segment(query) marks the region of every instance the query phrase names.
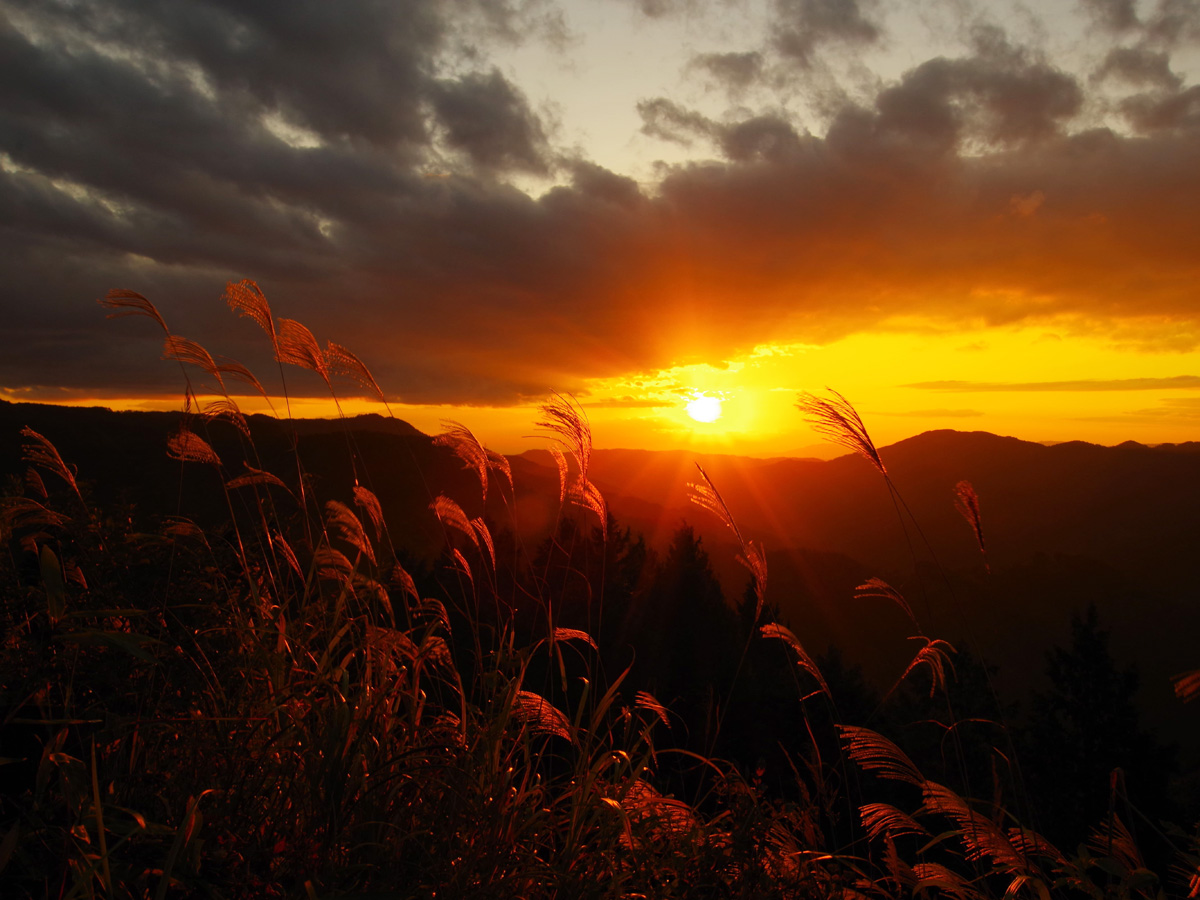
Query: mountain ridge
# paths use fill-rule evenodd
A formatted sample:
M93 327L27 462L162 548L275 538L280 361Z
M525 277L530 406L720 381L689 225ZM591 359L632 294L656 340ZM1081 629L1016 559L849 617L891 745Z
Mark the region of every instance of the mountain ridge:
M927 634L968 640L978 651L999 663L1014 692L1035 684L1049 646L1066 642L1070 614L1096 602L1120 658L1142 666L1144 705L1172 727L1187 727L1170 689L1170 676L1200 663L1192 635L1200 632L1200 582L1194 576L1194 547L1200 532L1200 442L1151 448L1130 442L1110 447L1074 441L1048 446L980 431L938 430L879 448L892 486L864 459L850 453L831 459L746 457L652 450L593 450L589 477L600 489L615 520L661 549L684 522L695 526L731 600L740 597L748 576L737 564L735 538L713 515L688 501L687 483L699 480L698 461L719 490L744 536L764 546L769 563L768 598L813 653L835 643L880 683L894 676L911 653L898 612L853 598L857 584L881 576L909 596ZM401 421L371 416L290 424L265 415L248 417L263 468L295 482L295 440L318 495L353 503L349 490L358 477L378 495L394 539L417 557L431 558L442 544L429 504L439 492L455 498L471 516L486 514L502 526L512 521L528 541L547 535L559 519L557 466L544 450L511 456L516 492L506 509L507 488L491 491L485 508L476 475L429 436ZM179 463L166 457L166 438L183 418L181 413L132 412L0 402L0 471L12 491L23 474L20 428L27 425L51 440L101 505L117 501L152 517L200 511L218 521L228 513L212 467L191 465L182 481ZM979 496L988 557L982 556L971 529L954 508L954 486L970 480ZM212 422L210 440L223 459L241 459L241 437L229 423Z

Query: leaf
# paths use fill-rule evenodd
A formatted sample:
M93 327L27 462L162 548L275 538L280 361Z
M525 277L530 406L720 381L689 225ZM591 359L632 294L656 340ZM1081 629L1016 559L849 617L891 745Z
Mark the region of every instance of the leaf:
M555 641L562 641L579 640L588 644L594 649L598 649L595 641L587 632L577 629L559 627L554 629L553 635Z
M175 838L162 867L162 874L156 890L155 900L164 900L171 882L171 874L181 851L188 845L198 830L202 819L198 808L200 800L209 793L213 793L215 789L209 789L202 792L196 797L189 800L187 811L176 832Z
M50 620L52 624L56 624L66 614L66 593L64 577L61 566L57 557L49 545L42 545L39 556L42 582L47 596L47 607Z

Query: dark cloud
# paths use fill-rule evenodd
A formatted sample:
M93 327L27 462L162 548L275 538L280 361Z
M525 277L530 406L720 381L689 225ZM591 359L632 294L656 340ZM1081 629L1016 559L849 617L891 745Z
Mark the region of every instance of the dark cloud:
M1195 131L1200 128L1200 86L1193 86L1185 89L1174 91L1161 91L1133 96L1121 101L1121 111L1137 130L1144 133L1166 130L1185 129Z
M826 45L861 46L875 43L882 35L880 26L869 18L859 0L775 0L774 46L779 53L798 64L807 67L814 63L816 53Z
M1162 378L1101 379L1074 380L1042 382L997 382L937 381L908 384L903 387L937 391L960 392L1027 392L1068 391L1072 392L1113 391L1129 391L1185 389L1192 390L1200 388L1200 376L1177 376Z
M629 3L644 15L650 18L660 18L677 14L693 5L693 0L620 0L620 2Z
M1157 0L1152 10L1147 10L1144 15L1139 15L1136 0L1083 0L1083 6L1092 16L1094 21L1102 28L1117 34L1138 36L1144 40L1171 47L1200 38L1200 4L1195 0Z
M973 56L951 59L941 57L927 61L905 75L900 83L881 92L877 100L879 114L875 126L924 150L943 151L958 147L964 139L1004 145L1052 137L1082 108L1083 92L1073 77L1009 45L1002 33L987 28L976 34L977 53Z
M1093 17L1098 24L1107 29L1116 32L1128 31L1139 26L1140 22L1136 8L1136 0L1082 0L1082 5Z
M758 160L779 162L800 154L802 147L802 139L793 126L782 118L770 115L764 115L745 120L719 130L719 142L725 157L736 162L747 162Z
M780 115L766 114L730 123L719 123L694 110L690 110L666 98L657 98L638 103L638 111L643 120L642 131L646 135L679 144L691 145L698 139L711 140L728 160L741 163L762 160L778 161L798 153L802 145L801 137L792 124Z
M737 94L746 90L759 81L763 76L765 61L762 53L755 51L745 52L707 53L698 55L691 60L690 67L705 73L732 94Z
M1178 90L1183 84L1182 78L1171 69L1168 53L1143 47L1116 47L1109 51L1104 61L1097 71L1096 77L1100 79L1116 78L1136 87L1151 87L1169 90Z
M456 23L456 32L470 31L470 27L473 23L484 35L511 44L521 44L531 35L535 35L558 49L563 49L570 44L569 30L562 11L554 7L553 0L452 0L461 12L466 14L466 22L460 17ZM473 12L475 21L470 20Z
M690 362L719 363L765 339L820 343L905 317L973 327L1061 318L1133 341L1190 349L1200 338L1195 211L1200 203L1195 88L1148 81L1126 108L1141 134L1072 130L1083 92L1074 79L994 31L981 31L967 54L924 61L871 97L835 108L824 136L804 133L786 108L709 116L664 96L640 104L645 134L713 149L713 159L663 167L658 182L646 185L563 153L527 98L488 61L475 38L553 11L533 3L499 4L496 22L466 0L253 4L222 0L10 3L0 24L0 287L8 341L0 362L0 387L135 393L176 386L178 368L161 362L161 338L150 321L107 322L91 301L113 286L139 290L157 303L173 329L269 374L273 368L253 324L234 319L219 300L226 279L256 278L277 311L358 352L391 394L412 402L504 403L556 389L586 391L586 380ZM812 45L873 38L867 8L783 2L776 11L813 26ZM507 174L550 172L563 181L536 199L505 182Z
M680 144L690 144L698 137L709 137L716 131L716 124L703 114L690 110L667 98L655 98L650 100L640 101L637 105L637 110L642 120L641 132L649 136Z
M1173 47L1186 42L1193 42L1200 39L1200 3L1195 0L1159 0L1155 11L1144 23L1144 31L1148 39Z
M446 131L446 142L452 148L465 152L474 164L490 170L519 170L537 174L548 174L548 143L541 123L522 94L497 71L486 74L470 74L456 80L438 82L432 91L431 102L438 119Z

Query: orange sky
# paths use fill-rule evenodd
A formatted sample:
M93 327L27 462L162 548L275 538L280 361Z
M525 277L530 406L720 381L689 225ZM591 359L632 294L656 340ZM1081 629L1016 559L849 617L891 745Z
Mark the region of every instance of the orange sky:
M274 310L353 350L371 367L397 415L428 431L458 418L502 451L527 448L538 403L560 390L585 404L599 446L685 447L761 455L811 451L816 439L793 408L798 392L835 388L856 404L880 444L933 428L980 429L1035 440L1178 442L1196 438L1200 414L1200 11L1174 3L1049 0L1034 12L1019 3L894 5L818 0L607 0L481 6L420 0L404 11L371 4L301 5L286 15L199 3L193 16L118 1L104 20L55 4L13 11L0 36L0 82L23 85L0 109L0 208L6 276L0 294L9 340L0 361L0 398L177 408L183 388L177 365L161 360L162 332L148 319L108 321L93 301L111 287L140 291L154 302L173 332L250 366L276 396L283 388L261 332L224 308L225 282L256 279ZM288 373L294 411L318 416L331 411L318 378ZM700 395L721 399L722 417L708 424L687 417L686 402Z
M983 430L1040 441L1084 440L1108 445L1131 439L1152 443L1196 440L1200 413L1200 377L1178 376L1181 361L1197 362L1195 353L1166 353L1122 347L1106 340L1033 328L994 328L968 332L852 336L826 345L764 345L724 366L688 365L652 373L593 380L579 398L590 420L598 447L694 448L698 451L756 455L822 455L840 453L809 429L794 406L799 392L834 388L848 397L860 411L880 446L929 429ZM514 453L544 444L535 434L536 405L494 406L411 405L391 404L391 413L432 434L447 420L461 420L494 448ZM83 398L72 401L130 408L179 408L179 398L109 398L96 401ZM721 400L721 416L709 424L687 415L687 402L703 395ZM293 414L304 417L337 415L329 399L292 399ZM387 412L379 402L354 397L342 402L346 413ZM259 397L239 397L245 411L270 411ZM1004 377L1019 372L1019 380Z

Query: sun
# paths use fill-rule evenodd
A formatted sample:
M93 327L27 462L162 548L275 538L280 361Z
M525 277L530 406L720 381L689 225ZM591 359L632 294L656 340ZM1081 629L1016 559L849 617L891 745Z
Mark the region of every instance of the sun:
M704 423L711 423L720 418L722 411L722 402L719 398L701 394L686 404L686 412L694 420Z

